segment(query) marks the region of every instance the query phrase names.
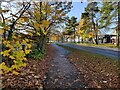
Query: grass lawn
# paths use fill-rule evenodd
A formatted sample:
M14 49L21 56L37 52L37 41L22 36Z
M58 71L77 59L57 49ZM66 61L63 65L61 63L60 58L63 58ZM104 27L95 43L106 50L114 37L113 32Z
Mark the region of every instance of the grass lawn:
M91 46L102 47L115 48L119 48L114 44L108 43L98 44L98 45L90 43L69 43L71 44L75 44L85 46ZM119 47L120 49L120 46Z
M101 55L95 54L81 50L79 50L71 48L65 46L61 46L64 48L70 51L71 53L67 55L67 57L70 61L72 63L76 66L81 73L82 74L84 75L85 82L89 84L87 85L91 88L118 88L118 87L120 88L119 82L120 76L119 78L120 70L120 61L117 60L113 58L106 57Z

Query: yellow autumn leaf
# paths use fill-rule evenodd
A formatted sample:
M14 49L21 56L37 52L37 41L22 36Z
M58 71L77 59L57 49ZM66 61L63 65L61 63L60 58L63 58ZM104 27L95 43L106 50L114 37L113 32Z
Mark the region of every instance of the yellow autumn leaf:
M11 45L9 44L7 44L6 47L11 47Z
M12 56L9 56L9 58L14 59L16 59Z
M45 10L42 9L41 13L42 12L44 14L45 14Z
M21 36L22 35L18 35L19 39Z
M10 43L10 42L5 40L6 41L3 41L4 46L5 45Z
M26 23L27 22L30 20L26 17L22 17Z
M26 44L28 43L24 40L23 39L22 44Z
M15 64L18 62L14 60L15 65L12 65L11 68L14 69L18 69L19 67L19 66Z
M4 52L1 52L1 56L3 53Z
M6 50L0 53L4 55L2 56L9 56L9 54L10 50Z
M46 14L50 14L50 6L47 6L46 12L48 13Z
M9 71L9 69L6 65L2 65L2 68L0 68L7 72Z
M29 54L31 50L25 50L25 54Z
M26 47L31 48L31 45L29 44L26 45L28 46Z
M36 23L34 25L35 28L39 28L40 26L40 24Z
M44 26L48 27L50 23L48 20L43 20L42 23Z
M56 20L57 18L57 16L52 16L53 20Z
M9 26L7 26L2 27L6 30L10 29L7 27Z
M15 60L12 61L16 64L18 62ZM14 65L11 66L14 67Z
M20 44L19 41L16 41L16 45L19 45Z
M36 17L37 19L40 15L40 13L39 12L35 12L34 14Z
M42 25L40 25L41 30L42 30L43 32L45 27Z
M46 35L48 33L44 30L43 29L43 34Z
M0 68L3 68L1 67L5 66L5 62L3 62L0 64Z
M14 70L11 72L16 75L20 74Z
M40 33L39 32L35 33L39 36L40 36Z
M1 36L2 34L3 36L4 31L2 28L0 31Z
M0 75L4 73L2 72L4 71L0 70Z
M28 34L31 36L33 36L33 34L31 33Z
M25 61L27 61L27 59L25 58L22 59Z
M12 38L15 39L16 39L16 36L13 35Z
M29 41L26 37L25 40L26 42L30 42Z
M27 67L25 66L28 64L24 63L22 65L23 67Z

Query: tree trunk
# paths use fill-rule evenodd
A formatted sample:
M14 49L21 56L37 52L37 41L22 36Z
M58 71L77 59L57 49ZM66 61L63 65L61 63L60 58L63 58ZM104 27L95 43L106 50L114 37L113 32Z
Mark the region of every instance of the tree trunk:
M13 32L11 28L9 32L8 30L8 40L12 40L12 34Z
M41 49L44 53L45 49L47 36L44 35L42 41L41 45Z
M98 44L98 40L96 28L95 23L93 17L92 15L92 18L93 27L95 34L95 39L96 37L95 42L97 46Z
M82 43L84 43L83 37L82 39Z
M37 40L37 49L43 52L45 51L45 47L47 38L48 37L44 35L40 35L42 36L38 38L40 39Z
M96 33L96 37L95 35L96 38L95 41L98 46L98 35Z
M78 43L80 43L80 36L78 34Z
M120 0L118 3L118 28L117 32L119 32L115 35L117 35L117 47L119 47L120 40L119 35L120 37L120 8L119 10L120 6Z
M75 27L74 30L74 43L76 43L75 38Z

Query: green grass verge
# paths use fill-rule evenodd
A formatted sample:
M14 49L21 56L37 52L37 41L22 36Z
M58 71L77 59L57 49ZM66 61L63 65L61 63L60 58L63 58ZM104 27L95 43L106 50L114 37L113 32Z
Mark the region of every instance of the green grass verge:
M120 48L120 46L118 47L114 44L108 43L98 44L98 45L90 43L68 43L71 44L77 44L83 46L89 46L102 47L115 48Z

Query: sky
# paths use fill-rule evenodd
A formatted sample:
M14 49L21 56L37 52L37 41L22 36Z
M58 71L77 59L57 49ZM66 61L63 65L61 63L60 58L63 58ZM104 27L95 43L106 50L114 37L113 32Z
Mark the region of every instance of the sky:
M74 2L72 3L73 7L71 10L68 14L69 18L70 17L74 16L77 17L77 21L79 21L82 13L84 13L84 8L87 6L88 2L82 2L84 3L78 2ZM106 34L112 34L114 30L108 31L108 29L106 33L106 30L104 29L99 31L103 34L107 33Z
M70 17L74 16L77 17L77 21L81 20L80 19L81 14L84 13L84 8L87 6L88 2L82 2L84 3L78 2L74 2L72 3L73 7L69 13L68 14L69 18Z

